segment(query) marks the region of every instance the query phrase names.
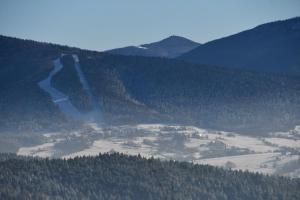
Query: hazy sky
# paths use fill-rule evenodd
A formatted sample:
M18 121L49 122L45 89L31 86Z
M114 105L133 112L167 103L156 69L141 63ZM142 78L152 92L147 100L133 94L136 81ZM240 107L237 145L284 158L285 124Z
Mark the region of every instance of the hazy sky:
M300 0L80 0L0 0L0 34L3 35L69 45L89 49L100 50L131 45L136 45L159 40L171 35L180 35L202 43L238 32L266 22L300 16Z

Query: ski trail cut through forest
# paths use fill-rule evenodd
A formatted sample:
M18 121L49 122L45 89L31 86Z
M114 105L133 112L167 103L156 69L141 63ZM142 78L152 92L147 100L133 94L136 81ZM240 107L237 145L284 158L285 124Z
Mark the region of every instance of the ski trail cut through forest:
M52 100L54 104L58 105L58 106L62 112L63 112L67 115L80 120L84 119L82 115L76 107L70 102L69 97L55 88L51 86L51 81L54 75L58 73L63 67L63 66L59 57L57 59L53 61L54 68L49 74L47 78L43 80L38 83L39 87L45 91L50 95Z
M99 121L102 119L101 116L101 111L96 100L96 99L91 90L91 88L84 74L83 73L80 65L78 56L75 54L72 55L72 56L74 60L74 63L77 74L82 85L89 98L91 101L93 107L93 111L90 112L91 116L94 120L95 121Z

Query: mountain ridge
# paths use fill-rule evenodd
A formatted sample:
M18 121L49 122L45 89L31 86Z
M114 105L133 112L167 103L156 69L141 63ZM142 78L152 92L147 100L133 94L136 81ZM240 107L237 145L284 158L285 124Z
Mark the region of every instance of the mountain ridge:
M183 53L187 52L196 47L202 44L200 44L188 39L180 36L173 35L168 37L157 42L142 44L138 46L130 46L119 48L108 50L104 52L106 52L114 54L125 55L137 55L141 56L158 57L162 57L173 58L178 56L182 54Z
M300 17L296 17L290 19L282 20L259 25L251 29L247 30L222 38L208 42L176 58L200 64L214 65L231 68L237 68L262 72L268 72L292 75L300 75L300 49L299 45L300 43Z

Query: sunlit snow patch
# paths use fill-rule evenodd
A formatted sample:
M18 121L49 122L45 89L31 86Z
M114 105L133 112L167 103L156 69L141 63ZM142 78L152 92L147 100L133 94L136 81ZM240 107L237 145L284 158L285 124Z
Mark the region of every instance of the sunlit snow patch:
M136 46L137 48L142 49L149 49L147 47L141 46Z

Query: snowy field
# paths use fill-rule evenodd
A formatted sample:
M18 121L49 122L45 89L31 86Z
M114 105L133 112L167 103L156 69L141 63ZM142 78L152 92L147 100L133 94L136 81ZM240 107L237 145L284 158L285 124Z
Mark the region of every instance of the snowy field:
M140 154L145 157L152 157L163 159L185 161L202 164L208 164L226 168L246 170L269 174L277 174L300 178L300 139L299 128L285 133L273 133L268 137L254 137L242 135L236 133L208 130L192 126L181 126L157 124L143 124L132 126L128 125L124 126L100 127L91 123L84 129L75 132L67 133L44 133L44 143L34 146L19 148L17 155L25 155L45 157L57 157L70 158L78 156L92 156L107 152L121 152L126 154L135 155Z

